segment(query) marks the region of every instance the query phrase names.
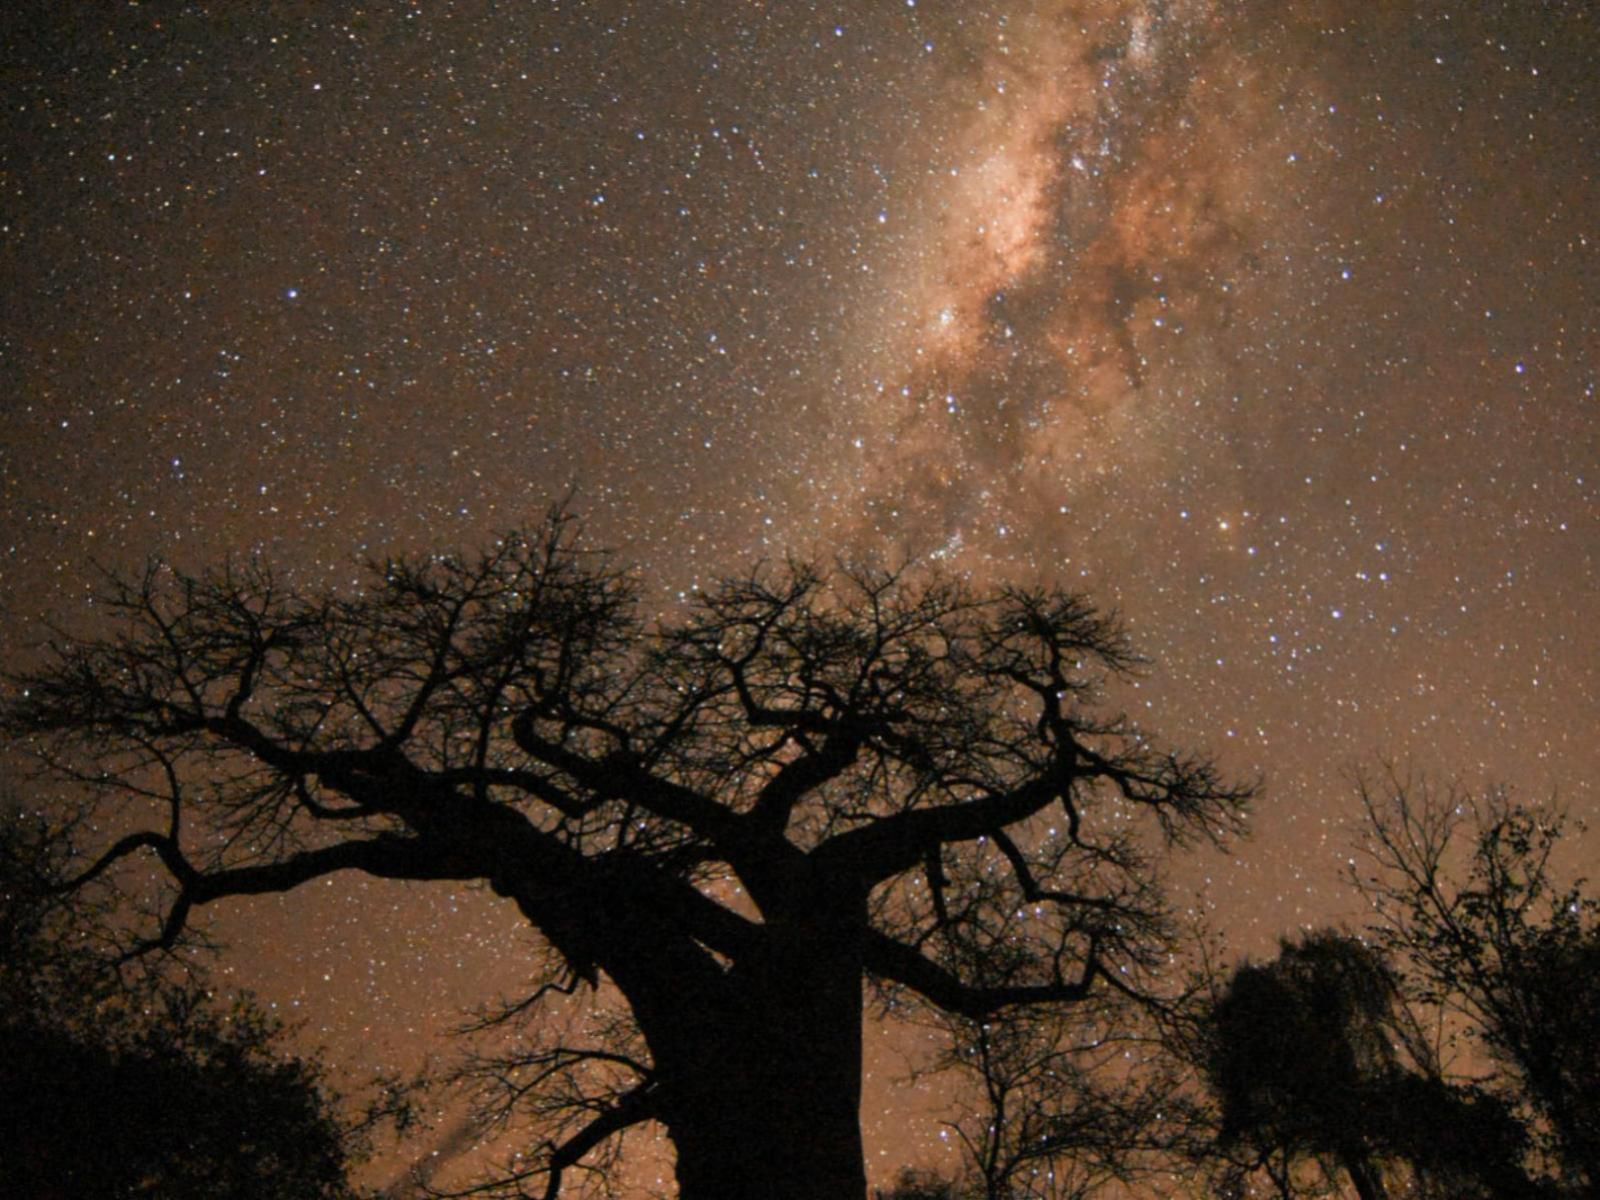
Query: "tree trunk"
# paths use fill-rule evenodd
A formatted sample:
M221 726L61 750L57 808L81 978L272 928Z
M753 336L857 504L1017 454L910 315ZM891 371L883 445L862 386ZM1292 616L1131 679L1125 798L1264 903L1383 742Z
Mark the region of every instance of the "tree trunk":
M809 1079L797 1079L792 1086L760 1090L730 1089L703 1106L679 1105L668 1128L677 1154L676 1170L680 1200L738 1200L745 1197L778 1200L815 1200L820 1197L860 1200L865 1194L864 1154L860 1136L858 1104L843 1105Z
M738 1200L744 1196L775 1200L863 1200L866 1186L860 1115L862 1060L862 973L858 936L838 927L820 928L814 912L800 929L769 925L769 952L728 972L713 997L680 997L663 1038L650 1038L660 1080L662 1115L676 1150L680 1200Z

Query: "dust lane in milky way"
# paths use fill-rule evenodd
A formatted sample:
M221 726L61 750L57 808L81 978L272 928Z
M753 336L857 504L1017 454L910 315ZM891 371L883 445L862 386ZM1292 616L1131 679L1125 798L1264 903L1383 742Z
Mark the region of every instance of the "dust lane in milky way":
M1471 784L1500 777L1594 813L1600 452L1596 419L1600 111L1595 10L1585 3L1150 0L741 4L318 5L13 5L3 46L8 96L0 163L0 376L6 387L0 492L9 521L0 570L0 645L17 660L46 616L84 622L90 561L129 566L156 552L192 565L259 548L304 583L348 581L352 556L480 543L573 485L598 537L639 560L663 596L784 550L897 558L909 550L979 578L1060 579L1121 607L1154 667L1122 700L1173 742L1214 748L1234 771L1267 777L1255 844L1187 870L1237 944L1260 950L1278 931L1350 911L1336 884L1351 808L1344 771L1383 753ZM358 1066L404 1058L466 1004L519 981L516 921L471 898L352 884L232 914L237 976L300 1012ZM865 1115L881 1176L909 1157L942 1155L935 1120L891 1115L888 1053L877 1058Z

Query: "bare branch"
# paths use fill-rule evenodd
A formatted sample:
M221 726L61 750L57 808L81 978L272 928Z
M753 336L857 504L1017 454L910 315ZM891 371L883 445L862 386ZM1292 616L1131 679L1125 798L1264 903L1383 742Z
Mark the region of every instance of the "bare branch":
M1075 980L1058 979L1048 983L986 986L970 985L936 962L883 935L871 934L866 951L867 970L907 986L947 1011L977 1020L1010 1005L1078 1002L1090 995L1096 977L1111 979L1101 968L1097 947L1089 945L1081 973Z

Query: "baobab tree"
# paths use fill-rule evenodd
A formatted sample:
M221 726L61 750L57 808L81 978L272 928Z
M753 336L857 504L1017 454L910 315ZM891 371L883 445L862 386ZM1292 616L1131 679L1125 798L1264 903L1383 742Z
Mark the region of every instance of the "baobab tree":
M1107 988L1147 995L1172 933L1154 861L1162 847L1222 837L1237 823L1248 790L1223 781L1207 759L1163 751L1124 719L1095 712L1099 684L1136 664L1115 623L1073 593L1007 588L980 594L947 579L793 564L756 570L696 596L680 616L653 622L641 615L637 581L588 547L562 511L476 556L376 562L357 589L316 594L285 588L259 563L188 576L160 567L109 584L99 608L111 631L58 641L47 665L17 680L3 715L11 739L77 788L111 843L87 853L69 887L165 882L158 918L129 941L130 955L177 947L200 910L231 898L285 892L345 870L416 883L475 880L518 908L551 953L530 965L529 996L607 986L625 1001L634 1045L608 1059L607 1092L557 1135L532 1133L519 1188L544 1172L553 1193L564 1170L622 1128L658 1121L671 1139L683 1198L865 1196L859 1115L865 985L974 1019L1022 1005L1070 1006ZM1018 963L998 985L965 969L976 957L1002 953Z

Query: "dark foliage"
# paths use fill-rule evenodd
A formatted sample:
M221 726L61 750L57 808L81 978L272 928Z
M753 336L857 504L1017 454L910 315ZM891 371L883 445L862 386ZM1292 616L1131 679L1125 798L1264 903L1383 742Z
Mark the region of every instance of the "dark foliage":
M1380 957L1357 941L1323 933L1283 945L1279 958L1267 964L1246 964L1236 970L1210 1012L1204 1067L1221 1101L1221 1139L1224 1147L1245 1143L1264 1158L1278 1154L1291 1165L1296 1158L1326 1157L1340 1164L1365 1200L1384 1194L1374 1162L1376 1150L1368 1117L1372 1097L1397 1067L1390 1037L1395 1025L1396 980Z
M346 1180L353 1137L335 1114L316 1060L284 1054L278 1026L246 1001L220 1012L198 986L149 977L120 981L75 940L68 920L38 872L51 858L26 824L8 812L0 846L0 925L4 929L5 957L0 966L0 1110L8 1114L0 1131L0 1173L9 1195L25 1197L158 1197L228 1200L334 1200L355 1195Z
M329 1114L315 1068L303 1061L277 1057L268 1027L237 1013L228 1019L171 1011L137 1021L138 1032L104 1039L26 1020L0 1022L0 1106L9 1114L0 1141L0 1168L11 1196L129 1197L158 1195L176 1200L277 1200L349 1197L343 1129Z
M1525 1145L1525 1133L1494 1096L1444 1080L1402 994L1400 980L1380 952L1358 939L1325 931L1285 943L1277 960L1238 967L1208 1013L1203 1066L1221 1104L1220 1142L1250 1169L1276 1166L1279 1190L1289 1190L1303 1164L1326 1176L1331 1168L1344 1173L1363 1200L1387 1196L1386 1168L1407 1167L1413 1188L1426 1195L1513 1197L1538 1194L1518 1165Z

